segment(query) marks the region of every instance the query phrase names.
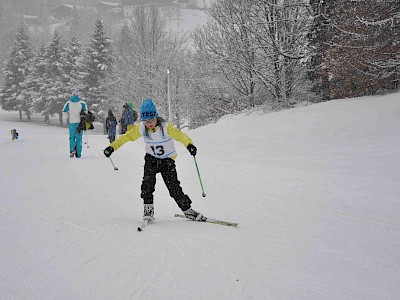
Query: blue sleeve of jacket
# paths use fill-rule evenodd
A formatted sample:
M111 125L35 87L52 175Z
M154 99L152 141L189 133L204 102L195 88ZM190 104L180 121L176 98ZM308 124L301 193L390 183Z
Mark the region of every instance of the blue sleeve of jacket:
M62 111L65 113L69 111L69 102L67 102L64 106L64 107Z
M82 107L82 108L86 113L87 111L86 103L81 103Z

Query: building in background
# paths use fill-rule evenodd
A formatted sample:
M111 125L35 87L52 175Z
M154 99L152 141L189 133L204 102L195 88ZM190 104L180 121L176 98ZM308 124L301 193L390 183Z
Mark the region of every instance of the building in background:
M51 15L55 18L56 22L59 21L63 21L71 19L73 17L74 13L87 14L92 14L97 12L95 8L93 7L87 7L75 5L71 5L63 4L65 5L61 5L54 7L51 11Z
M22 16L24 23L28 26L38 26L42 25L42 24L40 16L32 15L24 15Z
M179 6L177 2L170 0L148 0L150 1L142 0L121 0L122 10L124 19L133 16L135 9L139 7L144 7L145 11L150 11L152 7L157 7L163 15L171 16L177 14Z
M96 8L98 15L103 16L108 15L112 15L118 17L122 17L122 7L121 3L113 2L101 2L97 4L96 4L95 8Z

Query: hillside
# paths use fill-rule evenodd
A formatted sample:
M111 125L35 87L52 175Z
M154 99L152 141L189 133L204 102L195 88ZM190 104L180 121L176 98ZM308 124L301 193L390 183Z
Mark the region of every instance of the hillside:
M17 114L0 112L0 240L0 259L1 299L189 299L384 299L398 299L400 292L400 159L400 108L399 93L385 96L332 101L269 114L256 113L227 116L217 123L187 132L198 148L197 160L207 196L203 199L193 160L184 147L178 144L177 170L183 188L193 201L193 207L209 217L238 222L239 228L193 222L173 217L179 210L158 176L155 195L155 222L140 233L136 229L141 220L143 207L140 197L144 150L143 141L126 144L111 156L119 171L114 171L110 162L101 152L108 144L104 135L90 133L81 159L69 159L67 129L33 123L17 122ZM12 142L9 132L14 127L20 134L20 139Z

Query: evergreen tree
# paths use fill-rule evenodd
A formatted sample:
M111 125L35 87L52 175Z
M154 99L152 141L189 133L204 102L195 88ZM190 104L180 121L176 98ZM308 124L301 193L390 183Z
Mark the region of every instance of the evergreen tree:
M22 111L26 113L28 121L30 119L30 112L31 102L24 92L25 88L23 83L25 79L29 74L29 70L30 62L33 57L33 54L29 38L27 34L26 29L22 24L17 32L11 53L4 69L5 82L0 98L0 102L4 110L19 110L20 116L20 120L22 120Z
M80 91L84 89L84 87L81 82L83 78L84 74L82 70L84 68L83 64L82 45L74 34L65 49L65 62L63 70L66 78L67 91L71 92L74 90Z
M36 112L41 114L45 117L44 121L49 123L49 117L51 113L49 108L47 104L46 91L49 87L51 83L47 70L47 61L46 57L48 50L46 46L42 45L40 48L38 53L31 63L32 67L31 68L32 70L26 80L26 84L28 87L28 92L30 96L33 101L33 107Z
M65 50L65 45L57 31L56 33L55 31L53 39L47 47L46 60L46 66L48 77L46 84L46 89L43 89L42 92L46 99L46 110L51 114L58 114L61 127L63 124L62 113L62 108L69 97L71 92L68 85L69 79L65 72L65 67L67 64Z
M86 50L86 56L84 64L84 72L82 80L84 87L84 93L87 98L86 101L89 106L96 111L100 111L102 106L107 106L107 100L105 90L104 82L107 72L111 72L111 68L113 60L112 53L111 40L106 34L106 30L101 20L97 20L95 26L95 31L92 37L91 41Z

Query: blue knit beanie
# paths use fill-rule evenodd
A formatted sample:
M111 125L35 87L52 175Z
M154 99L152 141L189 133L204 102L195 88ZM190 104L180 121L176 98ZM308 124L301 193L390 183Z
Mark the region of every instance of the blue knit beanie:
M147 99L145 100L144 100L140 108L140 116L142 121L145 120L152 119L158 117L158 113L156 107L151 99Z

